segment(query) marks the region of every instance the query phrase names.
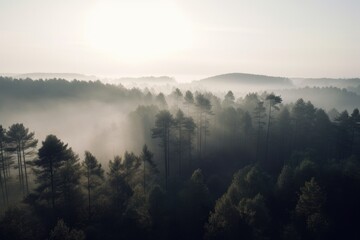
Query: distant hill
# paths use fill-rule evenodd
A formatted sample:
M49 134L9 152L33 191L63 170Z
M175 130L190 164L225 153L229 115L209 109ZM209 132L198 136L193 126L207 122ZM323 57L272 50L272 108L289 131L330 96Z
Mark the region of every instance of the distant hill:
M292 87L293 85L289 78L260 75L244 73L230 73L214 76L193 82L199 84L206 86L211 86L229 88L246 87L252 88L277 88Z
M330 87L330 86L343 88L352 87L356 87L360 85L360 78L294 78L294 81L298 82L298 85L303 87L307 86L312 87Z
M157 84L176 83L175 79L171 77L165 76L153 77L155 76L147 76L145 77L126 77L120 78L117 80L121 83L146 83Z
M80 80L84 80L86 81L95 80L99 79L95 76L91 75L87 75L76 73L26 73L22 74L11 74L11 77L19 79L23 79L30 78L35 80L36 79L51 79L58 78L56 79L75 80L73 79Z

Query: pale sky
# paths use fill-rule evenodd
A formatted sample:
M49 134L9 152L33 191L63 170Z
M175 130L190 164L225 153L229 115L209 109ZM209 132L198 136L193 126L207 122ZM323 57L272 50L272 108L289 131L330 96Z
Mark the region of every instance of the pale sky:
M179 80L232 72L241 72L294 77L360 77L360 1L355 0L191 0L0 0L0 73L53 72L72 72L105 76L124 76L165 75L174 76Z

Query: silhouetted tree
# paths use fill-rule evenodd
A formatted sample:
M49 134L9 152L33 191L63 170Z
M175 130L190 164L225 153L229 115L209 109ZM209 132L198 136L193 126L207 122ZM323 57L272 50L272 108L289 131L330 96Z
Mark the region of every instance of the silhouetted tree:
M170 161L169 157L170 137L170 130L173 125L174 122L173 117L170 113L170 112L166 110L161 110L156 116L155 128L152 129L152 137L155 138L160 138L161 142L161 146L163 147L164 153L164 158L165 180L165 189L167 189L168 178L169 174L169 165Z
M187 90L189 91L186 91L184 99L185 100L185 104L187 107L187 114L190 115L190 108L194 103L194 97L191 91Z
M176 102L177 108L179 108L179 104L180 100L181 99L183 95L180 89L178 88L176 88L172 93L171 95L175 98Z
M349 122L350 120L351 136L351 153L354 154L360 150L358 150L360 146L359 144L358 149L356 146L360 143L358 138L360 133L360 116L359 109L357 108L355 109L354 109L350 117Z
M183 121L184 130L186 135L186 141L185 146L187 146L188 152L187 156L188 158L189 163L189 167L190 169L192 158L192 147L193 143L192 142L195 131L196 125L192 117L185 117Z
M184 238L196 239L200 239L203 235L203 227L206 222L210 208L210 196L208 188L205 183L205 180L201 170L197 168L193 173L188 183L183 190L179 192L180 201L180 205L178 213L180 217L181 225L185 227L183 227L180 234Z
M310 102L305 103L303 99L298 99L292 109L291 115L294 120L294 132L293 139L294 145L293 143L294 150L304 150L308 142L312 139L314 119L315 119L315 114L316 110L312 103Z
M5 207L8 203L8 191L7 182L6 165L5 150L5 146L6 142L5 141L6 131L0 124L0 183L1 191L3 196L3 200Z
M273 94L271 94L266 97L266 101L268 101L269 112L268 113L268 119L267 126L266 139L265 158L265 162L267 162L268 154L269 143L270 129L271 124L272 112L274 110L279 110L279 108L280 107L276 106L282 102L282 98Z
M351 134L350 129L351 131L350 124L350 118L348 113L345 109L345 111L341 112L340 116L335 120L336 122L337 128L336 126L337 132L337 144L338 158L345 158L350 154L351 148Z
M311 180L306 182L304 186L301 188L301 192L298 202L296 206L296 212L299 216L304 217L306 222L306 226L310 233L316 236L316 238L323 234L327 230L328 224L327 220L323 214L323 207L325 203L325 196L320 187L317 183L313 177Z
M163 93L159 93L156 97L156 101L160 109L166 109L168 105L166 101L165 97Z
M206 146L206 139L207 125L207 121L206 116L210 114L211 114L211 104L209 100L204 95L200 93L196 95L196 105L198 109L198 148L200 160L202 156L202 151L203 133L204 131L204 149Z
M232 107L234 104L235 99L234 95L232 91L227 91L229 92L225 95L223 103L223 107Z
M89 151L85 151L85 159L82 163L82 170L83 174L86 179L85 187L87 191L88 199L88 214L90 220L92 213L91 208L92 210L92 192L103 183L104 179L104 171L101 166L101 165L98 161Z
M149 165L150 169L149 173L150 172L156 172L156 165L154 161L153 160L153 154L148 148L146 144L145 144L142 149L142 151L140 156L143 162L143 182L144 194L146 194L146 165Z
M242 198L238 204L238 208L241 218L244 219L247 224L252 230L252 237L255 239L263 239L265 235L270 222L270 218L269 211L265 203L265 199L261 194L257 194L254 198Z
M257 135L256 154L256 159L258 160L260 149L260 145L261 134L263 130L263 128L265 124L264 118L266 117L266 112L265 114L266 109L264 106L264 102L258 101L256 108L254 110L254 116L255 124L257 128Z
M73 176L69 176L64 179L65 176L60 176L66 172L60 171L66 167L67 162L71 161L69 168L76 163L77 159L71 148L68 148L68 144L65 144L54 135L48 135L42 143L42 147L38 150L38 159L34 161L34 166L36 167L34 170L36 177L36 181L38 185L36 189L35 188L37 201L46 203L50 201L52 209L54 209L58 199L65 192L61 192L61 188L69 183L63 181L71 181L75 180L75 184L79 179L79 178L72 179Z
M70 229L61 218L57 223L53 230L51 231L50 235L49 240L83 240L85 239L85 235L83 231L74 229L70 230Z
M21 186L24 196L29 193L29 188L27 168L27 164L26 155L33 155L32 149L36 147L38 141L34 137L34 132L29 132L29 128L25 128L23 124L17 124L19 123L11 125L6 133L7 139L12 146L12 147L16 152L17 158L18 160L19 178Z
M112 204L113 209L118 213L122 213L122 211L126 208L126 204L133 192L130 186L126 180L126 172L124 172L124 166L122 162L122 158L118 156L115 156L113 161L109 160L109 172L107 173L108 177L108 182L110 189L110 197Z
M178 160L179 161L178 170L179 176L181 176L182 162L183 143L184 137L184 133L185 123L186 119L182 110L179 109L176 114L176 116L174 120L174 123L177 130L177 139L178 145L177 143L178 157L179 157Z

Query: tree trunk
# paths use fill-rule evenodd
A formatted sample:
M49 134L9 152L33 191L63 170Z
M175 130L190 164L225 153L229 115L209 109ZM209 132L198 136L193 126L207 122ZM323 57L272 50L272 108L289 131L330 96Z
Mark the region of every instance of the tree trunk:
M181 176L181 169L182 153L182 135L181 122L178 129L179 131L179 176Z
M0 154L2 165L3 178L4 186L4 193L6 205L8 205L8 199L7 184L7 180L6 167L4 153L4 147L2 141L0 144L1 153L0 151L1 156Z
M22 162L20 147L20 144L18 144L16 151L18 162L18 166L19 180L21 188L23 195L24 197L25 195L24 181L23 177Z
M28 177L27 173L26 160L25 155L24 144L22 144L22 153L24 165L25 178L26 190L26 194L29 194Z
M267 162L268 154L268 147L269 137L269 133L271 121L271 103L270 101L268 120L267 132L266 137L266 143L265 158L265 162Z
M52 208L54 212L55 208L55 194L54 189L55 191L54 186L54 180L53 165L52 159L50 159L50 174L51 188L51 192Z
M165 178L165 190L167 190L167 182L168 178L167 180L168 174L168 162L167 149L168 151L167 146L167 130L165 120L164 122L164 126L163 124L164 131L163 129L164 133L163 139L164 149L164 162Z
M144 166L143 171L143 182L144 192L144 196L146 193L146 168L145 164L146 160L145 162L145 158L144 156L143 162Z
M88 187L87 185L88 191L88 211L89 219L91 219L91 194L90 179L90 172L89 167L88 165L87 179Z

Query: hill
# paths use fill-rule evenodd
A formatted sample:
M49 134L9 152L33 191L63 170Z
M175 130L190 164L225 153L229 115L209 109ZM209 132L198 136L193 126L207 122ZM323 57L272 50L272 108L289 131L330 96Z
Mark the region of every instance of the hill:
M294 81L298 82L298 85L304 87L306 86L311 87L330 87L330 86L342 88L352 87L356 87L360 85L360 78L294 78Z
M76 73L41 73L37 72L39 73L32 73L16 74L12 74L11 77L19 79L23 79L30 78L35 80L36 79L55 79L55 78L59 79L72 80L76 79L77 80L81 80L88 81L93 80L93 81L98 79L98 77L92 75L88 75Z
M126 77L120 78L117 80L121 83L137 83L135 84L144 83L159 84L163 84L172 83L170 84L176 83L175 79L171 77L165 76L153 77L155 76L146 76L142 77Z
M199 84L203 86L209 86L210 84L216 88L221 87L229 89L230 88L236 90L240 87L257 88L264 88L268 89L279 88L284 88L293 87L292 81L288 78L268 76L264 75L260 75L244 73L229 73L227 74L218 75L196 81L192 82L195 84Z

